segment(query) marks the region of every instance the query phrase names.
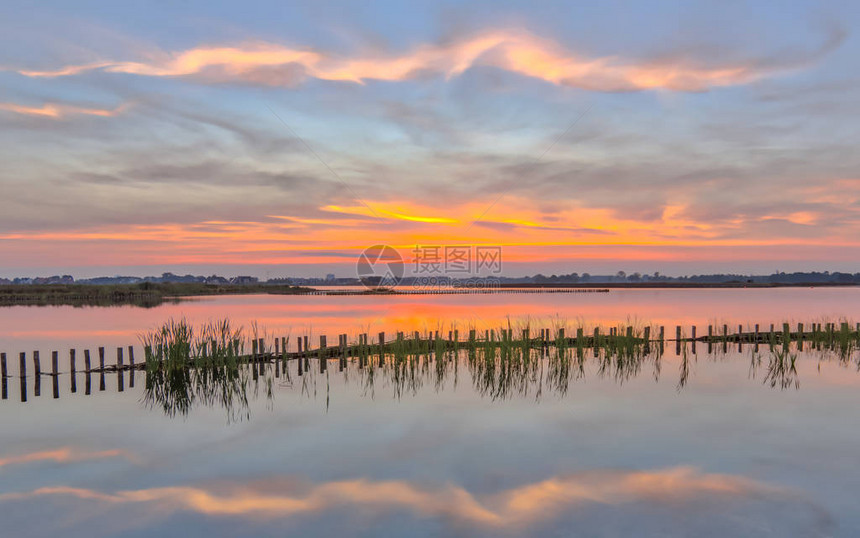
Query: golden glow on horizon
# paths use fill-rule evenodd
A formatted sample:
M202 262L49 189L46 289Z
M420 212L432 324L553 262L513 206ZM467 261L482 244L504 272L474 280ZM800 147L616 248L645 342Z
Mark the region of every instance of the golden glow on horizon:
M306 76L323 80L363 83L369 80L401 81L410 79L423 72L435 72L449 78L460 74L475 65L488 65L555 84L578 87L596 91L629 91L655 89L682 91L700 91L715 87L745 84L773 73L758 68L755 64L712 67L692 65L680 58L651 62L637 63L614 57L585 58L565 49L557 43L521 30L493 30L448 44L424 44L401 56L372 53L356 57L341 57L320 52L268 43L253 42L231 47L200 47L170 54L153 55L148 61L106 61L81 65L72 65L53 70L18 70L20 74L31 77L51 77L70 76L93 70L160 77L170 77L199 75L217 80L239 80L266 85L282 85L298 81L285 82L284 74L270 68L300 66L304 73L293 75L296 80Z

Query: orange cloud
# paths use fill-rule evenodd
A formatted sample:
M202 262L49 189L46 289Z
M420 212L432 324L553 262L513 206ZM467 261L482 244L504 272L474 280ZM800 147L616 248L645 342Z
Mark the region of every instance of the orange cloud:
M310 77L322 80L355 82L361 84L369 80L403 81L425 72L436 73L451 78L476 65L488 65L555 84L597 91L631 91L653 89L681 91L701 91L716 87L744 84L773 74L773 70L761 68L754 62L713 67L697 65L681 58L652 62L637 62L615 57L587 58L565 49L557 43L523 31L495 30L448 44L427 44L401 55L368 54L357 57L340 57L325 53L267 43L252 43L231 47L199 47L138 62L120 61L67 66L54 70L19 70L20 74L31 77L54 77L74 75L93 70L160 77L204 75L208 78L223 81L241 81L269 85L285 84L283 68L296 67L302 71L298 77Z
M282 480L276 489L271 482L257 487L253 484L217 491L199 487L167 487L106 493L88 489L59 486L41 488L30 492L1 494L0 501L22 500L50 496L65 496L114 504L147 503L164 512L187 511L204 514L255 517L286 517L303 513L319 512L339 506L354 505L369 509L407 509L423 516L440 516L498 529L513 525L526 525L561 512L567 507L589 503L620 504L644 500L677 502L697 496L722 496L731 497L755 495L787 496L789 491L733 475L702 473L690 467L675 467L657 471L598 471L558 477L479 497L458 486L451 485L433 490L420 487L406 481L388 481L376 482L364 479L323 483L306 487Z
M91 452L82 451L68 447L64 447L58 449L45 451L35 452L10 457L0 458L0 468L5 466L47 461L58 463L68 463L89 460L94 460L126 456L124 452L120 450L111 450Z
M19 105L12 103L0 103L0 110L26 115L45 117L56 119L61 119L70 115L89 115L105 117L112 117L117 115L125 109L125 105L112 109L104 109L81 107L70 105L48 103L40 107L34 107Z

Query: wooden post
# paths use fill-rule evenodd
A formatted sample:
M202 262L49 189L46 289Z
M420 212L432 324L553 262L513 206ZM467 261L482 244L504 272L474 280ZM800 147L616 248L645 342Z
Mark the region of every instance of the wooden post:
M324 372L327 367L327 339L325 335L320 335L319 344L319 359L320 363L319 366L320 372Z
M697 329L695 325L694 324L691 328L691 350L694 355L696 354L697 336Z
M300 355L303 353L303 340L300 336L297 340L297 350Z
M123 369L124 365L123 352L123 348L118 346L117 351L117 363L116 367L117 371L117 386L118 392L124 392L124 374Z
M129 363L130 375L129 384L130 388L134 388L135 384L135 375L136 371L135 368L134 347L130 345L128 348Z
M39 398L41 390L41 371L40 362L39 351L33 351L34 365L34 396Z
M91 369L90 351L87 348L84 352L85 362L85 372L89 373Z
M7 360L6 353L0 353L0 378L5 379L8 377L7 372Z
M661 325L659 329L659 341L662 342L665 340L665 327Z
M797 341L798 343L798 351L803 352L803 345L805 337L804 332L804 327L803 323L798 323L797 331L798 333Z
M77 393L76 380L76 349L70 349L70 376L71 388L70 386L71 393Z
M274 342L275 342L274 354L278 355L280 354L279 339L277 338L275 338Z
M263 338L259 338L259 344L258 348L259 352L261 355L265 353L265 347L264 340Z
M104 347L100 347L98 348L99 358L99 366L101 371L103 371L105 367Z
M252 339L252 356L255 360L258 354L258 343L257 339Z
M58 352L54 351L52 353L52 391L54 400L59 398L58 375Z
M21 395L21 402L27 402L26 376L26 354L22 351L19 356L20 391Z
M309 337L310 336L306 335L303 337L304 343L304 348L306 354L309 350Z

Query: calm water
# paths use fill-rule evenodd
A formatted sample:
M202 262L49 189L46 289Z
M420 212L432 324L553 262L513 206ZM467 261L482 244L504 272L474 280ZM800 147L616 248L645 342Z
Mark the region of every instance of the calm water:
M43 353L54 350L66 353L69 347L125 346L139 343L139 335L169 319L185 317L194 324L228 316L235 324L248 326L253 320L276 336L327 334L330 342L340 333L350 334L387 332L475 326L480 332L487 328L496 328L508 318L521 322L529 321L534 327L552 327L561 322L586 325L625 323L629 320L665 325L670 333L673 325L698 325L700 329L710 323L730 325L798 321L846 318L860 320L860 287L844 288L717 289L666 290L613 290L608 293L495 295L409 296L374 297L364 296L275 296L271 295L198 298L177 304L167 304L149 309L128 306L107 308L83 307L22 307L0 308L0 350L12 353L41 349Z
M144 373L137 373L133 389L127 376L119 393L117 376L91 376L91 394L85 395L85 375L76 375L77 392L71 395L69 374L58 376L59 399L53 399L51 377L43 377L38 398L32 377L27 380L27 403L20 402L18 378L8 380L8 399L0 402L0 523L9 536L229 536L246 535L475 536L860 536L860 467L856 463L860 437L858 352L844 360L814 351L796 354L795 371L774 376L767 345L757 357L749 346L708 355L700 344L697 355L669 353L623 366L587 355L580 369L560 374L543 358L538 373L503 388L462 356L438 361L403 378L389 369L331 366L322 374L313 360L300 377L295 361L273 381L270 396L261 377L247 407L231 414L220 405L194 405L188 414L172 416L145 402ZM496 323L507 315L616 323L631 317L666 324L748 323L860 316L856 289L625 291L607 294L394 298L368 300L363 297L235 297L140 309L13 308L0 310L3 351L129 344L139 332L175 315L200 320L228 316L243 323L255 319L277 332L369 332L429 326L451 319Z

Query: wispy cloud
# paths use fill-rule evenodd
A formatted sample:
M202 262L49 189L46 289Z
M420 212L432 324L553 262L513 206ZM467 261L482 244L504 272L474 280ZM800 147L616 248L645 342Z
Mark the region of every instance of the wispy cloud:
M108 61L66 66L52 70L17 70L21 74L30 77L52 77L71 76L94 70L154 77L195 77L204 81L248 83L275 86L296 85L308 78L332 81L347 81L362 84L369 80L402 81L429 74L452 78L477 65L489 66L559 85L604 92L617 92L659 89L678 91L704 91L712 88L744 84L803 66L841 43L841 39L831 40L811 53L798 55L797 62L759 58L718 65L695 61L680 54L649 61L634 60L621 57L588 57L567 49L555 41L521 30L499 29L442 44L423 44L404 54L368 53L351 56L340 56L324 52L263 42L254 42L231 46L199 47L172 53L160 53L140 61Z
M56 449L33 452L0 458L0 468L12 465L43 462L64 463L70 463L91 460L100 460L110 458L124 457L128 458L128 454L121 450L85 451L70 447L63 447Z
M112 504L150 504L157 510L168 513L185 511L209 515L274 518L321 512L336 507L360 506L368 510L405 509L422 516L440 517L473 525L501 529L510 526L525 526L559 514L567 508L591 504L617 505L642 501L675 503L703 499L735 498L753 496L785 499L793 497L792 491L732 475L703 473L689 466L650 471L597 471L557 477L489 494L478 496L455 484L432 490L407 481L374 481L363 479L303 485L291 480L278 479L217 489L201 487L181 486L110 492L62 486L44 487L29 492L1 494L0 502L49 497L69 497Z
M113 109L92 108L56 103L47 103L40 106L29 106L12 103L0 103L0 111L5 111L23 115L44 117L54 119L62 119L69 116L80 115L86 115L106 117L113 117L123 112L127 107L127 105L122 105Z

